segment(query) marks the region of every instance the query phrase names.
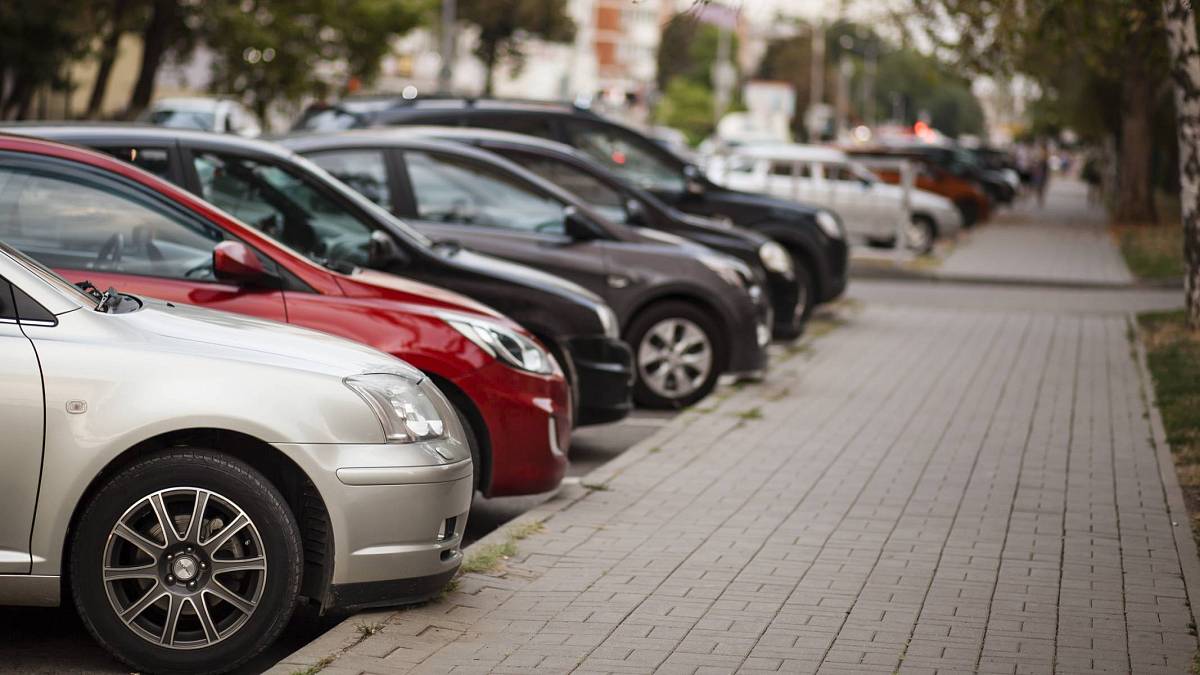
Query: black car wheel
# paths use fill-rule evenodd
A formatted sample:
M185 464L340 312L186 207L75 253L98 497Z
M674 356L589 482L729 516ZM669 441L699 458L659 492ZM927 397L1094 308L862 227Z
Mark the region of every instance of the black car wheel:
M969 199L963 199L954 203L959 211L963 221L963 228L970 228L974 226L978 219L978 207L976 203Z
M160 673L218 673L233 669L272 644L289 621L297 601L303 558L300 536L294 516L278 490L254 468L228 455L203 449L177 449L141 459L112 476L86 504L70 542L70 586L81 619L98 642L136 670Z
M793 255L793 264L796 281L796 289L797 297L790 320L785 323L777 320L773 333L774 338L780 340L792 340L801 336L804 332L808 320L816 305L815 283L810 269Z
M635 401L644 407L662 409L683 408L702 399L715 387L724 353L716 325L707 313L695 306L684 302L669 301L656 304L642 311L631 323L627 332L627 341L633 347L637 377L634 390Z
M934 247L936 236L936 226L934 222L928 215L920 214L914 214L904 232L905 244L908 249L921 255L928 254Z

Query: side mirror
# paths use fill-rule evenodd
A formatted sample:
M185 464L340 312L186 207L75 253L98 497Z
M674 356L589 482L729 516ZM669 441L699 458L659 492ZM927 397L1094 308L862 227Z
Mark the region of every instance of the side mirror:
M566 206L563 211L564 225L564 235L570 239L576 241L585 241L597 238L597 235L591 223L583 216L579 212L574 206Z
M408 263L408 257L391 235L381 230L375 230L371 232L368 248L368 266L373 269L385 269L393 265Z
M690 164L684 167L685 185L685 189L688 194L698 196L704 194L706 188L702 177L702 173L698 167Z
M646 224L646 213L642 202L636 199L630 198L625 203L626 224L642 226Z
M214 274L218 279L245 283L266 280L270 275L256 254L244 244L237 241L227 240L217 244L213 250L213 261L212 265Z

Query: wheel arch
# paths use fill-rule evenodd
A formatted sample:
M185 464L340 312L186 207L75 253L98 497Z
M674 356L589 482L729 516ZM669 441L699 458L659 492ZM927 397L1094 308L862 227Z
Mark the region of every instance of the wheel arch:
M486 496L489 492L492 478L493 456L490 434L485 420L477 405L464 391L448 379L433 373L425 373L442 392L467 419L470 425L470 430L479 446L479 466L474 468L480 477L479 484L481 490Z

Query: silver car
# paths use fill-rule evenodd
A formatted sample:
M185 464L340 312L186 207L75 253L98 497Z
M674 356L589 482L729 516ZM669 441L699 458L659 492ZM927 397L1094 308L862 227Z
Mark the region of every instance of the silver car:
M285 627L299 598L328 607L360 607L422 600L437 593L461 563L460 542L472 496L472 464L461 426L444 397L419 371L392 357L338 338L279 324L75 286L0 242L0 514L0 604L53 606L68 592L94 638L135 669L149 672L219 671L233 668L263 649Z

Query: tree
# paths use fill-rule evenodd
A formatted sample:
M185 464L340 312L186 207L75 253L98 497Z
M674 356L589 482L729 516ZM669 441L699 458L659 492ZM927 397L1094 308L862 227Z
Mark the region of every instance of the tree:
M655 118L661 124L679 129L686 134L691 145L697 144L714 131L713 114L713 93L709 87L682 77L677 77L671 81L655 109Z
M133 119L148 107L152 99L157 73L169 55L182 56L189 52L194 45L193 33L189 28L189 17L195 8L191 2L185 4L184 0L150 0L146 16L142 18L144 28L141 32L142 50L137 78L124 114L125 119Z
M23 119L29 116L35 94L46 88L58 89L66 85L64 63L81 58L88 53L91 26L89 4L83 0L8 0L0 3L0 119Z
M805 133L803 110L811 103L813 47L811 34L784 38L769 41L757 72L757 78L786 82L795 88L795 114L792 121L793 135L798 138L804 137Z
M501 59L507 60L518 71L524 63L523 42L531 38L554 42L569 42L575 38L576 25L567 12L565 0L458 0L458 18L478 28L478 40L474 51L485 67L484 95L492 95L495 70Z
M134 0L112 0L106 6L102 5L100 10L103 14L101 19L102 31L101 45L98 57L98 67L85 113L87 118L94 118L98 115L106 93L113 66L115 62L120 39L128 27L126 23Z
M1176 108L1178 120L1177 131L1180 150L1180 177L1185 267L1185 291L1188 325L1194 331L1200 331L1200 46L1197 41L1196 17L1190 0L1163 0L1163 15L1171 56L1170 78L1174 85Z
M1118 115L1108 117L1117 127L1107 131L1117 141L1119 179L1115 218L1128 222L1153 222L1156 218L1153 196L1153 123L1166 93L1166 43L1159 0L1025 0L1019 3L1000 0L911 0L913 24L946 55L950 55L971 72L1002 75L1020 72L1037 82L1049 98L1075 103L1067 112L1073 127L1076 116L1084 118L1085 125L1095 126L1097 117L1107 114L1103 107L1105 100L1087 100L1086 94L1107 91L1116 93Z
M263 119L269 106L277 101L297 101L305 95L316 93L328 86L329 69L322 70L321 64L335 64L340 78L368 81L377 75L381 60L388 51L391 39L414 28L423 16L422 5L411 0L249 0L238 5L227 3L211 3L204 8L201 39L214 51L212 90L218 93L231 94L243 100Z

